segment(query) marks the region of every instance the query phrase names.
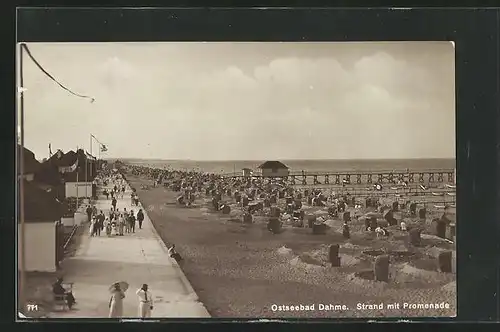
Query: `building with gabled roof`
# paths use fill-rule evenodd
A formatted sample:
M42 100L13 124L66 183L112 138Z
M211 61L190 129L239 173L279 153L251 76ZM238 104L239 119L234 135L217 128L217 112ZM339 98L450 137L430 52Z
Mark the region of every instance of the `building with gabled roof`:
M18 223L19 228L18 235L19 236L18 247L19 259L25 258L24 267L26 271L53 272L57 270L58 261L61 259L60 250L57 250L58 246L62 242L60 228L60 221L63 214L63 204L57 198L53 192L43 189L35 183L36 182L24 180L20 189L18 199L19 207L23 212L19 214ZM21 224L21 218L24 218L24 236L23 236ZM19 266L21 267L22 261L19 261ZM24 248L24 256L22 254Z
M289 169L286 165L279 161L266 161L258 167L261 173L261 176L266 177L288 177L289 175Z
M18 177L23 178L28 181L33 181L36 173L40 170L41 165L39 161L35 157L34 153L26 148L19 144L17 145L18 151L18 158L23 158L23 170L21 175L21 164L19 159L17 162L17 173Z

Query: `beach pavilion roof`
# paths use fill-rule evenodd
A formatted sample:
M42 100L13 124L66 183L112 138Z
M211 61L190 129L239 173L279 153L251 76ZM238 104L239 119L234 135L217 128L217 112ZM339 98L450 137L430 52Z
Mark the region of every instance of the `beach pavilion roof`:
M279 161L266 161L257 168L262 169L288 169L288 167L286 165Z

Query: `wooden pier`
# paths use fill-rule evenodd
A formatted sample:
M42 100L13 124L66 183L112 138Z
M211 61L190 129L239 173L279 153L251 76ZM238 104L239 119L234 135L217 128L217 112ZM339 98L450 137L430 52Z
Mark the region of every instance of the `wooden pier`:
M451 184L455 184L455 170L451 169L433 169L431 170L401 171L390 171L358 172L354 171L334 172L291 172L288 176L282 177L276 177L282 179L293 185L331 185L354 184L362 185L363 184L395 184L399 183L414 184L431 184L436 183ZM241 179L246 177L241 173L223 174L224 177L236 179ZM252 177L257 178L269 178L255 173Z

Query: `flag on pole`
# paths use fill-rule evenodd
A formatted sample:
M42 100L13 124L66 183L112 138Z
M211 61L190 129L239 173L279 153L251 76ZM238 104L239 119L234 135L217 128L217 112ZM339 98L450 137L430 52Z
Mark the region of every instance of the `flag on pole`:
M101 152L106 152L108 150L106 146L103 144L101 146Z
M78 157L75 162L70 168L70 172L74 172L77 168L78 166Z
M85 152L87 159L94 160L96 160L96 158L87 152L85 150Z

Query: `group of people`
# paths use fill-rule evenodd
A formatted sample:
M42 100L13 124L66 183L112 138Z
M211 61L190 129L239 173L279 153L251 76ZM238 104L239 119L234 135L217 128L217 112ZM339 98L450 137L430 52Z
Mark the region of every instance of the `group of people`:
M120 283L116 283L112 286L111 295L109 302L109 318L121 318L123 315L123 301L125 297L125 293L126 289L122 289ZM153 297L148 288L148 284L143 284L141 288L136 291L136 296L137 294L139 302L138 309L138 317L145 318L151 317L151 312L153 309ZM76 302L72 290L66 289L63 283L63 278L58 278L52 286L53 294L61 298L67 305L70 311Z
M142 226L145 216L141 208L136 215L133 210L127 211L126 207L121 211L117 207L117 200L118 196L123 197L126 188L124 179L116 173L115 176L100 179L102 183L107 183L108 180L112 181L113 187L111 190L104 189L103 193L108 200L110 194L111 196L111 206L107 217L102 210L98 213L96 207L88 205L86 211L90 227L89 232L91 236L100 236L102 231L104 231L108 237L115 236L122 236L126 233L135 233L136 226L137 222L140 230ZM132 206L139 206L139 200L137 195L134 190L131 195Z
M123 302L125 295L126 290L122 289L119 282L113 285L112 294L109 301L109 318L121 318L123 315ZM136 291L136 296L137 294L139 302L138 309L138 313L139 317L144 318L151 317L151 312L153 309L153 298L151 293L147 284L143 284L141 288Z
M92 216L90 228L89 232L91 236L100 236L101 232L105 230L107 236L122 236L126 233L135 233L136 223L138 223L139 229L142 229L143 222L145 217L143 212L140 208L136 215L133 210L127 211L125 207L122 212L121 210L112 207L109 212L108 216L105 216L102 210L98 215Z
M121 184L119 188L117 184L116 183L112 189L108 191L109 190L105 188L103 191L103 194L108 200L110 196L112 198L110 199L123 198L125 193L125 189L126 189L124 184Z
M135 191L135 189L131 194L131 205L134 206L139 206L139 200L138 196Z

